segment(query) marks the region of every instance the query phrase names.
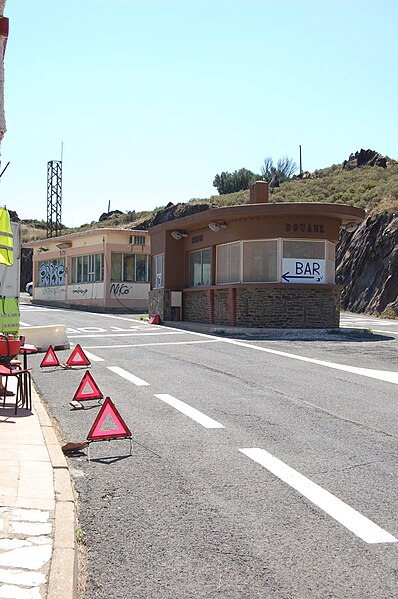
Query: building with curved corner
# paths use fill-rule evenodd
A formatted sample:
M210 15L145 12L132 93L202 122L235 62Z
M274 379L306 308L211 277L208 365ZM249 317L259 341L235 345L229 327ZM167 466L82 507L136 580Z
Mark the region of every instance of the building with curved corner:
M152 263L151 268L151 288L149 294L149 315L158 315L162 321L179 320L217 325L262 328L334 328L339 326L340 300L341 287L335 284L335 250L341 227L353 231L365 217L365 210L346 205L313 203L268 203L268 183L260 181L251 186L249 204L212 209L155 226L150 229Z

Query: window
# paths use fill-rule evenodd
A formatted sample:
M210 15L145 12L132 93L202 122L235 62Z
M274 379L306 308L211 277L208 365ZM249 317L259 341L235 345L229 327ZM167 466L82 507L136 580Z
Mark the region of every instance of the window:
M326 241L294 240L283 240L283 246L282 269L281 278L283 282L290 283L327 283L328 279L325 268L326 264L325 257L325 251Z
M56 286L65 285L66 281L65 259L60 259L43 261L39 262L38 269L38 286L44 287L45 286Z
M135 254L135 282L149 282L149 263L148 256L143 254Z
M146 237L142 235L132 235L134 236L130 236L130 243L134 245L145 245L146 243Z
M204 249L189 253L189 286L210 286L211 282L211 248Z
M71 283L80 283L103 282L103 253L98 254L95 254L72 257L71 262Z
M111 280L118 282L149 282L149 257L145 254L119 253L111 253Z
M321 241L283 240L283 258L291 258L314 259L325 259L325 243Z
M235 242L233 243L216 246L216 284L239 283L240 281L241 259L241 242Z
M243 282L255 283L268 282L273 282L277 281L277 240L271 240L269 241L263 241L243 242Z
M164 265L164 254L160 254L153 257L153 288L162 288L164 285L163 281Z

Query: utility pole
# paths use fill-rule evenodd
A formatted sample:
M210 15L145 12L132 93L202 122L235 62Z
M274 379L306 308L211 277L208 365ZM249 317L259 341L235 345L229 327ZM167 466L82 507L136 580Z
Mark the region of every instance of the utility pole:
M299 145L299 170L300 176L301 178L303 173L302 166L302 152L301 145Z

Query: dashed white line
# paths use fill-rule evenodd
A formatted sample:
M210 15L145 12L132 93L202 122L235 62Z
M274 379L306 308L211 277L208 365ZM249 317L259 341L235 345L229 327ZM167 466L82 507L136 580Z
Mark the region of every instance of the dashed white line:
M33 326L27 323L25 323L21 321L20 322L20 326L24 327L28 327Z
M209 417L205 414L172 396L168 394L154 394L157 398L171 406L206 428L212 429L225 428L222 424Z
M149 383L137 377L131 373L119 367L115 366L110 366L112 367L107 367L108 369L122 377L131 382L137 386L149 386Z
M368 543L394 543L398 541L395 537L364 516L335 496L318 485L263 449L259 448L249 448L238 450L264 467L278 478L293 488L357 536Z

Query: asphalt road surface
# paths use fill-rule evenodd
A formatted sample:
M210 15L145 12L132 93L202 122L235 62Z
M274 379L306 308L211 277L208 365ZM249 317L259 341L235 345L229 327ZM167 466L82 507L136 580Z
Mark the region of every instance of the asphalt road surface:
M398 442L398 323L343 313L342 324L373 329L373 335L326 336L325 340L310 341L251 338L226 338L149 325L133 315L105 315L32 306L28 303L21 307L21 319L26 325L65 324L71 344L80 344L91 361L90 372L104 396L110 396L133 436L131 456L129 439L90 443L90 463L86 451L68 460L79 497L79 525L86 535L88 577L84 599L297 598L396 598L398 594ZM83 410L73 410L70 405L86 369L39 369L43 354L29 357L38 391L58 422L64 442L85 440L101 407L97 400L83 401ZM72 352L56 352L63 363Z

